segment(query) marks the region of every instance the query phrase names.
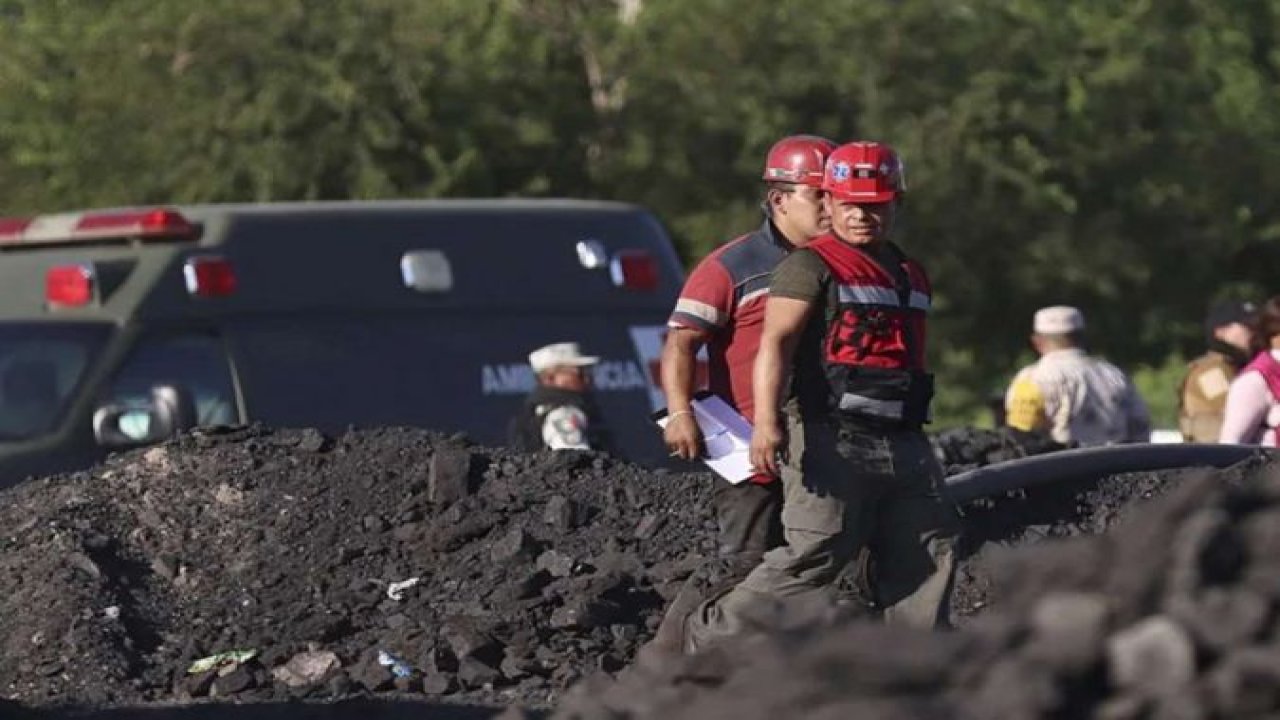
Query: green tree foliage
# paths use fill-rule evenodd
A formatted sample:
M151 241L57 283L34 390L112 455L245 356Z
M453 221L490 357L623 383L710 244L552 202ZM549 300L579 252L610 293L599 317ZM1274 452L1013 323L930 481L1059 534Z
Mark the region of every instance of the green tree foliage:
M759 169L763 153L777 137L796 131L887 140L906 156L910 188L901 240L930 265L939 292L931 352L941 373L940 415L949 421L973 420L1027 354L1025 339L1036 306L1071 302L1086 311L1095 348L1125 366L1151 365L1153 379L1175 374L1165 359L1197 351L1200 315L1212 298L1273 293L1280 248L1280 117L1270 109L1280 77L1278 0L1100 0L1062 5L1031 0L833 0L820 4L744 0L0 0L7 33L0 50L0 208L15 213L128 203L436 196L563 195L619 198L648 205L669 225L689 262L758 222Z
M559 54L551 40L531 34L506 3L494 0L464 0L411 3L392 0L209 0L205 2L35 0L21 4L0 77L0 143L12 148L7 158L18 176L35 185L7 199L6 206L35 207L133 202L363 198L392 196L578 193L586 191L582 139L564 130L591 123L590 109L578 80L574 58Z

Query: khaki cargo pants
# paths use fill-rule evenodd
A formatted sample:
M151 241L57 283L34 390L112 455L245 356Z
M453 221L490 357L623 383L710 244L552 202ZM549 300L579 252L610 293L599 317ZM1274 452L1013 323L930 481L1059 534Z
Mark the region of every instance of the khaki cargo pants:
M724 637L751 632L774 631L834 607L833 583L845 566L865 545L871 551L876 571L870 585L887 622L929 628L947 625L959 520L955 508L938 496L943 474L925 434L917 431L885 432L847 431L825 422L806 422L787 416L788 450L782 473L784 498L782 516L786 544L764 554L761 563L736 587L703 603L686 621L686 650L696 650Z
M784 540L781 516L783 502L782 483L776 480L766 485L747 483L735 485L717 479L712 501L716 511L718 548L717 555L692 574L669 605L652 641L647 645L647 653L679 654L683 652L685 627L687 616L709 598L721 595L741 582L760 562L764 553L783 544Z

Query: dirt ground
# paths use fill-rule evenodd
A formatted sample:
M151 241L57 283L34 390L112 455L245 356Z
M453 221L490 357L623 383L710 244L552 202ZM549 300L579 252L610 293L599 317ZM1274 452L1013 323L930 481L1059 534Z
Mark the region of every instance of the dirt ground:
M620 674L656 625L666 598L715 551L710 475L645 470L593 453L523 454L471 445L466 439L404 429L369 430L329 438L317 432L246 428L188 436L160 447L122 455L90 471L30 482L0 494L0 694L33 712L68 706L97 709L156 703L265 703L287 700L369 699L431 703L440 718L472 708L551 708L572 684L593 688ZM1135 498L1157 494L1175 485L1167 476L1127 477L1010 497L965 508L968 558L959 572L955 612L967 626L988 615L1018 610L1019 592L991 590L1007 564L1001 554L1044 537L1099 533ZM968 430L941 434L934 441L951 472L1054 448L1043 440L1015 433ZM193 662L232 650L244 653L208 669L192 671ZM565 712L604 718L580 698ZM890 632L860 625L852 633ZM917 642L959 643L949 636Z

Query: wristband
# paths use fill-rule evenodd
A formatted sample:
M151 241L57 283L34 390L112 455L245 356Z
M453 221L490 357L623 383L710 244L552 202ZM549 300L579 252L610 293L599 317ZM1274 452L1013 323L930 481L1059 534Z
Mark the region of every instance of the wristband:
M692 410L679 410L668 414L668 421L672 420L677 417L683 415L692 415L694 414Z

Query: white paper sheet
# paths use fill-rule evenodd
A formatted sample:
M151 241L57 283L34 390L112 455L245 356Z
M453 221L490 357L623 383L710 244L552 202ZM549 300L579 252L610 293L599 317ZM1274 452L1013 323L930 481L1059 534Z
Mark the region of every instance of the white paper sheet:
M706 454L701 458L708 467L732 484L742 483L756 474L751 468L749 447L752 429L750 423L718 396L707 395L693 399L692 406L695 418L704 436ZM665 428L669 417L664 412L656 421L659 426Z

